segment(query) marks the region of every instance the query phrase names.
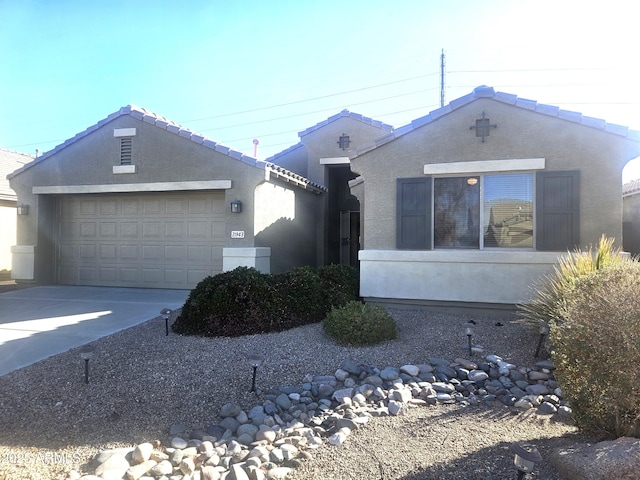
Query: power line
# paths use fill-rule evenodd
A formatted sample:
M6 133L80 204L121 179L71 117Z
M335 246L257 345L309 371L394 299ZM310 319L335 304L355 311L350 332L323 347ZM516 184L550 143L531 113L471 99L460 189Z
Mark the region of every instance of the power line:
M214 119L260 111L303 103L318 100L324 99L347 94L360 92L372 89L410 81L435 75L436 74L426 74L386 83L369 86L347 91L341 92L305 99L268 106L251 109L242 111L234 112L196 119L183 121L182 123L195 122Z

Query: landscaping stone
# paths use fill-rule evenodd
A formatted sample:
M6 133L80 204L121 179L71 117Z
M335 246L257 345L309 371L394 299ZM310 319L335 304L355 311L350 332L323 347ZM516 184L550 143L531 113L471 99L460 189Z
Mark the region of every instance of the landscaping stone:
M561 392L553 378L553 365L548 362L540 362L532 369L519 368L494 355L489 355L482 361L474 362L460 358L452 362L433 357L428 364L404 365L398 368L388 366L381 370L374 366L359 365L351 360L344 360L334 375L318 376L306 375L303 387L287 386L265 394L262 403L245 412L238 404L227 403L219 411L220 421L203 430L198 427L188 434L186 426L176 421L169 429L169 448L155 450L151 443L142 443L134 448L103 451L96 458L96 475L104 479L150 479L187 478L256 480L285 477L292 467L323 445L339 446L346 442L351 432L374 417L406 414L409 408L427 408L431 405L458 403L471 406L501 404L515 412L534 411L541 415L557 415L561 418L568 418L572 412L562 399Z

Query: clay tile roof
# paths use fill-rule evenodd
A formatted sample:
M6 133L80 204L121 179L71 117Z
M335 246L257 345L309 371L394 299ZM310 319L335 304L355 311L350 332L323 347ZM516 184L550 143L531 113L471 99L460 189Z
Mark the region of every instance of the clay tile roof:
M622 188L623 192L623 196L638 194L640 194L640 179L636 179L624 184Z
M53 149L43 154L32 162L9 175L11 177L35 164L45 160L73 143L95 131L117 118L125 114L179 136L257 168L268 170L272 169L269 163L260 161L241 152L207 138L203 135L194 132L176 123L136 105L127 105L79 133L72 138L67 140ZM324 187L308 180L284 169L280 168L277 175L282 178L286 177L298 185L323 191Z
M586 116L580 113L561 109L556 106L542 104L532 100L522 99L512 94L497 92L492 87L484 86L479 86L471 93L451 101L448 105L432 111L425 116L418 118L407 125L396 129L373 142L358 147L349 155L352 159L434 121L441 117L474 101L479 98L490 98L494 100L545 115L576 123L588 127L597 129L627 138L634 141L640 141L640 131L632 130L624 126L608 123L604 120Z
M301 137L308 134L333 122L340 118L349 117L367 124L386 130L391 131L393 130L393 126L384 123L361 115L345 109L340 112L319 123L304 130L298 133L298 136Z
M13 172L33 160L33 157L25 154L4 149L0 149L0 200L16 200L16 194L10 187L9 182L7 177Z

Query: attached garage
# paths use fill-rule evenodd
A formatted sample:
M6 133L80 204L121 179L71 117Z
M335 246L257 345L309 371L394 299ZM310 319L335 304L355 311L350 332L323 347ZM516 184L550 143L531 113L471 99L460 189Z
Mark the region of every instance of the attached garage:
M158 288L193 288L203 277L222 272L222 254L225 238L225 203L224 192L168 192L164 193L63 195L57 198L57 237L56 242L57 284Z

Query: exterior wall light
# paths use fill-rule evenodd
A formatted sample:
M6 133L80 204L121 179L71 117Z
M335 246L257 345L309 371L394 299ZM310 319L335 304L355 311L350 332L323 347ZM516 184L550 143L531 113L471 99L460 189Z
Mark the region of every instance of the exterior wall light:
M29 205L23 204L21 204L17 206L17 214L20 215L28 215L29 211Z
M510 448L514 453L514 464L516 467L518 474L517 478L520 480L524 479L525 475L532 472L536 463L542 462L542 457L536 448L532 447L531 449L525 447L518 443L513 443Z
M256 377L257 369L263 364L265 359L262 355L256 354L250 354L247 358L248 361L253 370L252 377L252 384L250 392L257 392L256 387Z
M234 213L241 213L242 209L242 202L238 200L235 200L230 203L231 207L231 212Z

